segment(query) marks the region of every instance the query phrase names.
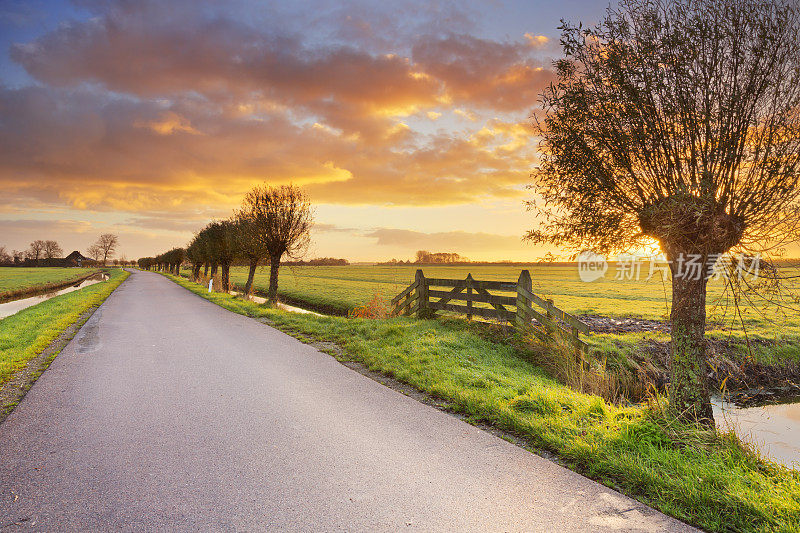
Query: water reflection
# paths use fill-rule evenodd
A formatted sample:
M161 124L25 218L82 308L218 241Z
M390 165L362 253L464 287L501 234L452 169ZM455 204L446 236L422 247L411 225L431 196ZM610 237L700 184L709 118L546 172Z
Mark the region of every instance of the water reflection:
M305 314L311 314L317 316L324 316L318 313L297 307L292 306L279 302L277 304L277 308L287 311ZM267 299L259 296L254 295L250 295L249 298L252 301L256 303L263 304L267 302ZM243 293L234 291L231 291L230 294L236 296L243 296Z
M86 287L108 279L109 275L101 272L73 285L59 290L46 292L36 295L0 304L0 319L10 316L24 309L32 306L54 297L81 289Z
M738 407L731 403L722 401L718 398L713 401L714 414L718 427L735 431L742 440L751 443L761 451L763 455L777 462L796 469L800 466L800 403L791 403L775 404L751 407Z

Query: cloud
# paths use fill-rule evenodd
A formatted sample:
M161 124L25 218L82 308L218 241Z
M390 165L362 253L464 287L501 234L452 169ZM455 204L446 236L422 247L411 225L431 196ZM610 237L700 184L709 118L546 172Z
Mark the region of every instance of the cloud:
M7 234L25 232L41 232L45 233L51 231L67 231L77 233L86 233L92 229L91 223L85 221L67 220L16 219L15 219L13 220L0 220L0 235ZM43 239L47 237L38 237Z
M252 185L266 180L273 184L293 182L307 187L314 201L346 204L439 205L470 202L478 195L502 198L518 195L535 161L535 148L524 129L502 126L503 121L490 121L467 137L462 133L420 134L399 122L389 123L377 137L352 136L328 127L293 122L283 112L262 112L258 121L247 115L220 114L217 108L199 105L190 98L175 101L166 108L159 102L100 97L85 91L33 87L13 90L0 88L0 184L5 192L0 204L37 199L44 204L59 203L78 208L130 211L187 210L191 205L232 209Z
M376 239L379 246L394 246L417 250L457 252L485 251L490 250L517 250L523 245L520 236L480 233L475 233L460 231L429 233L403 229L381 228L364 235L367 237Z
M314 223L313 230L314 232L325 233L353 233L359 231L357 228L353 228L343 227L335 224L321 223Z
M315 202L347 204L444 205L520 196L536 159L535 144L523 127L542 87L553 77L536 56L529 36L516 42L491 40L460 33L474 29L469 13L460 3L415 3L387 8L367 2L322 2L317 9L278 3L258 9L247 3L81 0L80 7L91 11L91 18L67 22L29 42L14 45L9 53L39 84L18 88L0 87L0 210L9 205L59 206L141 214L131 220L138 226L159 223L180 230L156 213L168 212L189 216L208 207L228 213L255 182L295 183L306 187ZM445 118L456 112L470 119L465 129L455 129ZM441 127L435 133L418 127L420 117Z
M545 46L549 43L550 39L548 37L541 35L536 35L529 33L525 33L524 36L527 42L528 46L535 48L541 48Z
M530 108L535 105L541 92L553 79L552 71L544 67L543 62L530 57L531 47L526 43L497 42L461 34L452 34L443 38L422 38L412 48L413 62L423 71L443 82L447 96L447 100L495 110L508 111Z

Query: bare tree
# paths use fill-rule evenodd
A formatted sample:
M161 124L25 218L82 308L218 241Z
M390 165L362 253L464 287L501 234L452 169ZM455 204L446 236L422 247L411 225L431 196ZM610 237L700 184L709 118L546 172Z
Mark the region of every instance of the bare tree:
M800 31L797 2L749 0L622 0L619 8L609 8L604 20L593 29L563 24L562 44L566 58L556 62L557 81L543 93L544 120L536 120L542 141L542 160L534 175L542 200L543 225L527 234L530 239L580 249L590 247L609 253L629 250L656 239L670 262L672 273L672 334L670 410L684 419L713 425L708 386L705 349L706 283L715 258L735 247L748 249L792 238L782 231L796 225L800 163ZM689 259L703 266L697 276L683 268Z
M108 259L113 257L119 243L118 235L107 233L101 235L96 242L92 245L98 248L101 252L96 260L102 259L102 265L105 266ZM91 255L93 251L91 246L88 251Z
M41 258L45 248L45 242L41 240L36 240L30 243L29 248L26 254L28 258L34 260L36 263Z
M259 237L260 227L252 217L251 211L243 209L236 213L236 221L235 244L238 256L247 260L249 269L244 291L247 296L251 293L255 274L259 261L268 256L270 251L265 247L263 239Z
M48 240L44 242L43 255L47 259L59 258L63 256L63 250L57 242L53 240Z
M310 232L313 222L313 216L310 201L300 188L292 185L275 187L264 185L255 187L245 196L239 216L252 224L249 233L256 242L255 246L266 251L270 262L270 281L267 295L269 300L273 302L277 301L278 278L280 263L284 255L295 258L306 252L310 239Z
M230 268L236 257L236 223L230 220L211 222L205 229L209 250L213 258L212 267L212 271L216 270L217 264L220 268L221 288L224 292L230 292Z
M6 247L4 246L0 246L0 265L7 264L13 264L13 258L7 251Z
M103 256L103 250L96 244L91 244L87 249L87 253L90 258L96 262L99 262L101 257Z

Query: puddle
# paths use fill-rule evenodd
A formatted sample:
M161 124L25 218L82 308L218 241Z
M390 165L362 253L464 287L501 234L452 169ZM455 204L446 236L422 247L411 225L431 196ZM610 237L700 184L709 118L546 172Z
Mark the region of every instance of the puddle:
M287 311L298 313L315 315L316 316L325 316L318 313L297 307L278 302L277 305L278 308ZM267 299L259 296L254 295L250 295L249 299L256 303L263 304L267 302ZM244 293L233 291L229 293L235 296L242 296Z
M108 279L108 275L104 273L99 273L88 278L72 286L53 291L0 304L0 319L10 316L24 309L40 303L44 301L60 295L75 291Z
M720 429L733 429L741 439L752 444L761 451L763 455L777 462L796 469L800 466L800 403L788 403L746 407L740 407L728 402L723 402L716 397L713 402L715 420Z

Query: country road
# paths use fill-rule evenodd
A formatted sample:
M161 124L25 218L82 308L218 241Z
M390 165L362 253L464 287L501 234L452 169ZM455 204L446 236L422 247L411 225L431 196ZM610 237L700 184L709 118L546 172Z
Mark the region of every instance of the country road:
M0 427L0 530L5 531L172 530L199 531L692 531L690 527L445 413L384 386L338 363L334 358L252 319L225 311L154 273L136 272L109 297Z

